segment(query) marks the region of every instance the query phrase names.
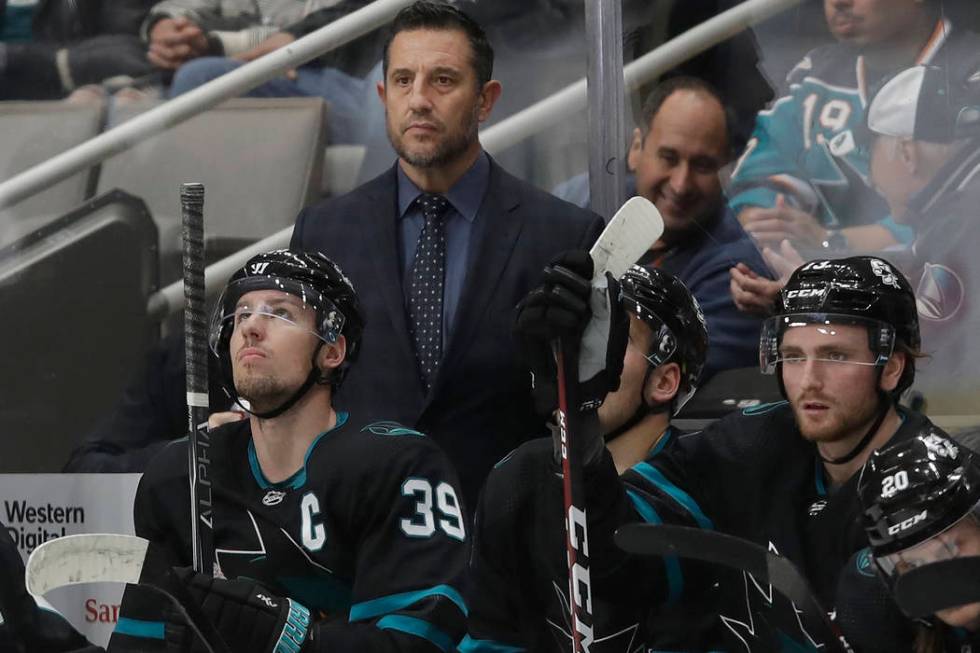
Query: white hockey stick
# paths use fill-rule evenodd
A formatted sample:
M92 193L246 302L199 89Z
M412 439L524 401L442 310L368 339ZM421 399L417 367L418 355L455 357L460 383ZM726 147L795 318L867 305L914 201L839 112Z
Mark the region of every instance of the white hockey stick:
M593 291L590 300L592 318L584 331L579 357L579 379L583 380L591 378L605 367L605 347L608 340L609 309L606 292L607 284L607 272L618 280L662 235L664 228L662 217L654 204L644 198L637 196L626 201L609 222L590 252L594 264Z
M149 541L138 536L115 534L79 534L66 536L44 542L32 552L27 562L25 573L26 588L34 597L39 597L56 588L76 584L100 582L138 583Z

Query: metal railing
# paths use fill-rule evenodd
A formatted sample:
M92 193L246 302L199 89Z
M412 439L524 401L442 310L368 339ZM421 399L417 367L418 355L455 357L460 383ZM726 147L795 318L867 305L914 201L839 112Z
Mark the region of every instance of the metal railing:
M25 171L0 184L0 209L10 206L161 131L185 121L227 99L239 95L284 72L386 24L403 7L413 0L377 0L371 4L339 19L309 35L128 121L82 144ZM803 0L747 0L667 42L624 67L625 88L632 90L719 43L780 12L799 4ZM491 153L499 152L586 108L588 82L583 78L550 96L482 131L480 137L484 148ZM256 253L288 245L292 227L287 227L207 267L207 294L213 294L225 284L230 275ZM148 299L148 312L157 317L163 317L183 307L183 283L178 281L162 289Z

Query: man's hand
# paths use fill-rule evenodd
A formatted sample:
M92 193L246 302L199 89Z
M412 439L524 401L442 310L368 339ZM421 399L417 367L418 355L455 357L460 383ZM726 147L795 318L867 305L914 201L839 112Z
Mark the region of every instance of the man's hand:
M159 19L153 26L150 32L150 46L147 56L149 61L156 67L168 70L175 70L188 60L208 54L209 48L207 37L200 27L185 17Z
M307 608L290 599L276 596L254 581L218 579L194 572L192 568L174 568L169 582L182 584L205 617L209 620L231 651L248 651L256 653L271 653L281 651L301 652L309 637L312 616ZM203 650L179 614L169 613L166 629L167 650L172 653Z
M516 307L515 332L525 359L532 373L536 408L541 415L550 414L557 407L556 370L551 344L558 339L580 338L592 315L590 300L592 293L593 262L587 251L573 250L557 255L544 271L541 285L529 293ZM609 279L608 298L609 340L598 346L605 346L605 368L588 379L580 379L580 395L583 406L595 407L601 404L606 394L618 387L628 333L628 323L619 298L619 283L614 279Z
M232 410L217 412L210 414L208 420L208 429L212 430L225 424L245 419L246 413L239 409L240 410Z
M269 37L251 49L236 55L234 58L241 61L247 62L251 61L288 45L295 41L296 37L287 32L279 32ZM289 69L284 74L289 80L295 80L297 76L296 69Z
M770 280L759 275L742 262L730 269L730 289L736 307L743 312L766 316L770 314L776 297L794 270L805 262L789 241L784 240L781 244L779 253L767 247L763 249L762 254L770 268L777 276L778 280Z
M828 236L827 230L821 226L816 218L812 215L788 205L783 194L778 194L774 208L746 207L739 213L738 218L746 232L761 245L774 247L786 239L800 245L819 249Z

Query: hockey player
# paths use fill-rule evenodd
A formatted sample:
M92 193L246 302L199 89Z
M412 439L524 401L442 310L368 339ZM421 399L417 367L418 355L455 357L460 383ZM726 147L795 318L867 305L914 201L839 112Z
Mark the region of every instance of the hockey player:
M357 294L340 269L322 254L280 250L255 256L233 275L216 308L210 335L211 347L219 359L227 392L250 414L248 419L223 425L212 432L211 472L214 498L215 577L169 566L189 565L191 550L186 440L172 444L157 456L141 480L134 508L136 532L164 550L166 560L149 560L141 580L184 592L233 651L270 652L448 651L463 636L465 605L456 588L466 561L466 523L454 473L439 447L419 433L395 423L333 410L332 399L357 354L363 325ZM192 637L179 618L160 611L156 596L130 585L109 650L186 650Z
M870 256L833 260L818 260L802 265L790 278L777 301L776 315L765 322L759 349L763 372L777 374L785 402L753 407L719 420L701 432L682 436L638 468L640 473L620 478L608 450L590 444L600 437L596 429L584 429L582 450L595 453L583 463L588 515L610 515L609 519L589 522L589 549L593 575L616 577L622 584L650 583L667 595L670 585L670 559L628 560L600 555L611 550L612 520L662 522L716 530L759 543L795 562L802 569L825 608L832 609L839 572L852 554L867 544L858 520L857 473L871 452L889 442L907 439L930 423L925 417L897 407L896 398L912 383L919 336L914 297L906 279L887 262ZM834 637L761 581L746 573L731 573L718 568L720 614L728 650L794 650L826 644ZM540 335L540 346L568 329L561 326L578 319L584 325L589 311L562 299L591 276L587 266L569 272L577 281L560 283L565 292L547 292L552 305L526 333Z
M747 231L764 244L778 243L785 238L808 248L875 250L912 239L911 230L886 218L889 212L868 184L869 154L855 140L855 130L863 124L867 104L878 83L909 65L936 62L947 66L954 81L962 81L977 72L978 39L974 34L954 26L942 13L942 0L823 0L828 26L839 43L812 50L789 74L780 97L758 115L754 132L733 174L730 204Z
M980 651L980 602L942 610L929 619L913 621L902 616L887 596L899 576L913 569L935 562L963 556L980 556L980 462L976 454L935 427L929 427L911 439L891 445L872 454L861 473L858 489L863 509L862 519L871 546L855 555L841 578L838 608L842 613L841 625L850 643L862 653L915 651L921 653L965 653Z
M490 474L477 511L467 597L469 608L468 634L460 648L462 653L522 650L567 652L571 642L562 504L561 466L549 437L525 443L499 463ZM683 433L670 424L671 417L694 392L706 359L708 343L705 321L696 300L680 281L664 271L635 266L622 277L621 305L628 317L629 332L619 389L607 396L596 416L616 470L628 479L640 473L633 467L670 445ZM668 615L651 613L650 606L668 598L646 584L604 584L604 579L594 577L595 641L609 647L595 650L632 651L639 647L675 648L698 645L696 616L703 613L688 603L677 603ZM681 567L676 564L669 593L676 604L682 588ZM536 305L545 305L540 295L531 295L522 305L521 312L526 319ZM559 259L546 274L555 274L570 263ZM596 512L591 515L602 520L615 518L617 513Z

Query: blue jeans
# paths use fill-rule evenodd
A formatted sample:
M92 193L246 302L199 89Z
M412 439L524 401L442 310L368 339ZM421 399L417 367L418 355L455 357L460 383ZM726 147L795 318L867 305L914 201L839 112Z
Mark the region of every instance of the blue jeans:
M373 112L365 112L365 102L379 103L372 85L369 80L352 77L334 68L306 66L297 69L297 78L293 80L281 77L270 80L246 93L246 97L321 97L329 103L328 118L328 143L333 144L360 144L366 141ZM185 93L243 65L240 61L222 57L202 57L190 61L179 68L173 79L169 94L174 97ZM373 127L383 130L383 122Z

